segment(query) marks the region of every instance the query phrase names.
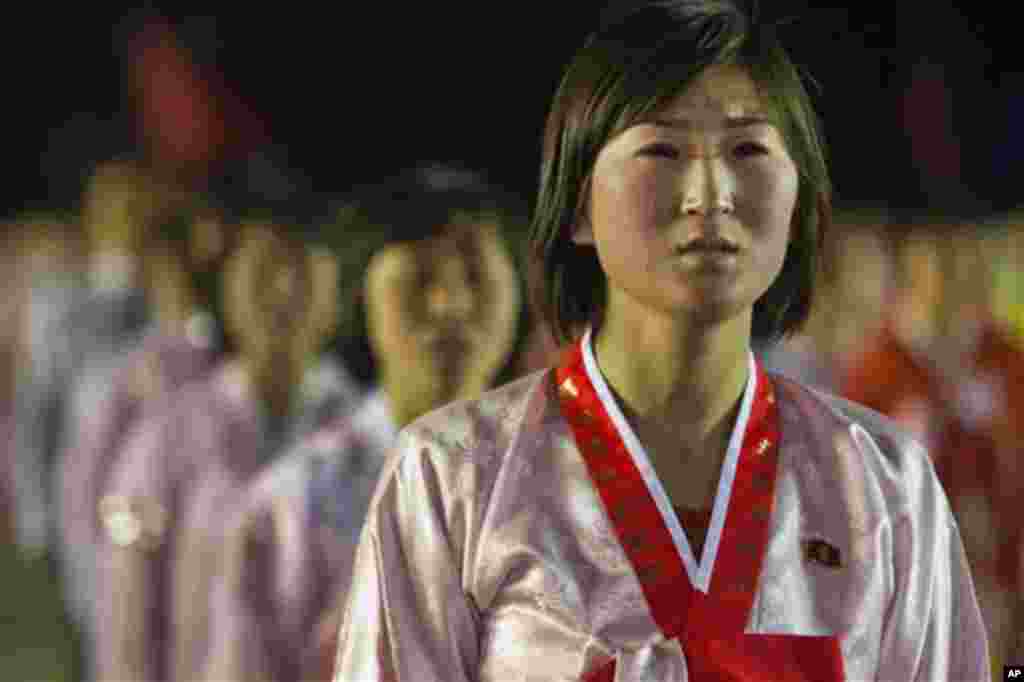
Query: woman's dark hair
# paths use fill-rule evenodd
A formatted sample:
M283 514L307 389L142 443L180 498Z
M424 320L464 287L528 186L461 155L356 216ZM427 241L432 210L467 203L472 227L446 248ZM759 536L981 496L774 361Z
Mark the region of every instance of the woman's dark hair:
M457 220L494 221L500 226L499 232L521 278L527 219L527 211L520 198L487 182L483 175L457 166L440 164L428 164L407 169L381 181L356 188L334 205L319 227L316 241L334 253L339 265L339 333L332 345L355 378L366 386L376 379L376 366L368 343L363 288L366 271L374 254L393 244L415 242L441 235ZM520 313L514 352L495 380L500 383L512 378L514 360L523 344L528 320Z
M539 191L530 236L531 299L559 342L574 339L588 325L601 323L607 299L606 279L593 247L574 244L570 233L585 208L595 161L603 146L645 114L662 107L685 90L704 70L713 65L732 64L744 67L753 80L799 171L799 185L789 247L780 275L754 306L752 332L755 341L771 341L798 330L810 311L821 243L831 221L831 192L822 133L800 74L779 42L774 27L760 22L733 0L666 0L618 4L604 13L599 30L589 36L568 66L554 98L544 133Z

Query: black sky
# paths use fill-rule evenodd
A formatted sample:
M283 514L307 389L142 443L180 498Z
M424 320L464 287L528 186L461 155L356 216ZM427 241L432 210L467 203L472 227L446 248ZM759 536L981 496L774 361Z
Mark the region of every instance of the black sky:
M218 70L232 88L266 123L293 171L318 192L331 193L420 160L455 160L480 168L529 199L534 190L543 120L562 68L596 18L595 3L371 3L354 10L346 3L314 8L284 3L192 16L178 2L170 16L200 61ZM1024 168L1024 137L1014 119L1024 108L1024 78L1010 9L965 12L935 0L911 17L909 3L859 4L856 9L806 9L801 2L762 3L768 15L797 18L783 32L788 48L823 87L817 103L825 123L837 196L844 203L873 202L918 209L946 202L980 212L1020 203L1015 180ZM125 13L79 10L58 16L42 7L19 22L9 22L3 43L11 175L3 200L7 212L29 205L68 204L85 164L129 145L118 45ZM901 101L922 64L942 75L949 90L949 136L960 151L963 191L945 191L919 171L904 124ZM912 125L941 127L943 112L926 110L926 119Z

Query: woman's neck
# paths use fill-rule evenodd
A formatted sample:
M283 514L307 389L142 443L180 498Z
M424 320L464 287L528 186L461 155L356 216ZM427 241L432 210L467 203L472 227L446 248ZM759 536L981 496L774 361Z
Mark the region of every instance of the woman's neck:
M406 364L391 366L381 360L380 386L388 397L394 417L400 428L407 425L419 417L450 402L477 399L493 384L493 378L496 371L487 367L486 375L480 370L487 365L474 362L475 358L470 358L459 370L451 373L426 371L412 379Z
M243 382L247 394L262 403L265 409L274 415L285 416L291 412L295 398L300 391L300 387L306 371L310 364L308 359L291 358L279 353L270 358L259 353L248 352L236 357L235 362Z
M723 455L749 374L750 312L718 324L704 326L685 320L645 312L637 314L635 306L611 306L594 343L595 355L604 377L621 403L624 412L646 447L666 443L678 444L678 450L670 456L685 459L707 455L715 459Z
M438 407L458 399L475 396L461 395L451 386L446 386L440 381L432 381L428 378L421 377L416 381L412 381L397 372L382 368L381 377L381 386L390 404L394 418L399 428L402 428L423 415Z
M144 263L145 285L155 322L166 332L177 335L187 333L187 323L197 309L198 300L191 286L189 273L183 259L169 247L164 245L152 245L148 252Z

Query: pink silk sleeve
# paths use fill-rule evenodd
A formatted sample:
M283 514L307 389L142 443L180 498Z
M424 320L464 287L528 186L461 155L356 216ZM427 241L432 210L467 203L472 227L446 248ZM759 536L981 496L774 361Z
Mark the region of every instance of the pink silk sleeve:
M399 439L395 455L383 473L362 532L341 627L333 682L468 682L476 679L479 659L479 616L471 598L464 592L459 554L465 543L460 530L465 528L462 503L452 505L451 484L436 469L431 457L444 458L445 452L433 452L415 442L415 437L404 433Z
M926 457L920 457L927 467L907 475L908 491L907 508L903 517L893 528L893 561L894 597L882 627L882 640L877 681L949 682L979 682L990 679L990 665L986 631L974 592L971 576L958 530L943 492Z
M75 387L71 398L70 419L65 427L70 435L60 455L58 469L60 497L57 501L63 553L66 563L67 594L72 606L90 629L94 624L90 613L95 589L95 554L102 546L99 523L98 506L105 480L109 474L121 440L137 415L136 406L130 405L118 381L121 377L115 376L112 387L104 386L104 381L94 378Z
M276 616L271 605L274 588L273 584L272 562L276 554L272 522L268 514L246 514L233 524L228 534L221 563L221 571L211 591L211 650L203 675L205 682L268 682L276 678L268 655L268 644L264 631L267 619Z
M220 571L212 591L210 660L204 678L208 682L256 682L262 680L300 680L311 647L306 620L313 607L320 605L326 573L304 520L298 519L297 501L282 493L273 498L258 489L250 502L231 525L219 564Z
M169 549L167 541L172 534L163 522L170 493L170 479L166 465L173 453L168 450L168 433L174 426L166 415L160 414L141 422L126 439L120 461L100 506L104 537L97 553L98 570L95 618L97 678L102 681L137 680L141 682L163 679L168 633L165 626L169 606L166 599L167 576L165 570Z

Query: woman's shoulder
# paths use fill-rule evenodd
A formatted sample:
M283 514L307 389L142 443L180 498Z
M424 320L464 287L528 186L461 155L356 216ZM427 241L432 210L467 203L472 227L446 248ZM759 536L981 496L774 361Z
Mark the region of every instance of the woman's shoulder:
M524 430L543 428L544 415L550 410L549 370L542 370L525 376L484 393L475 399L452 402L422 416L400 430L382 473L383 487L396 478L423 478L426 474L441 481L474 481L470 489L458 488L478 493L494 479L502 465L515 449L515 444Z
M774 373L771 378L776 389L783 441L805 453L808 460L815 462L845 483L857 479L871 484L867 487L878 494L891 514L899 514L920 506L922 495L931 498L942 508L947 506L929 454L920 442L893 420L868 407Z
M529 399L533 392L544 383L551 370L543 369L525 375L484 392L474 399L454 401L425 414L414 421L411 425L424 424L456 418L463 413L480 413L503 417L507 411Z
M407 443L412 441L436 447L447 454L487 446L505 444L523 426L530 407L544 401L547 396L544 390L549 369L530 374L488 391L475 399L452 402L419 417L401 431L398 437Z

